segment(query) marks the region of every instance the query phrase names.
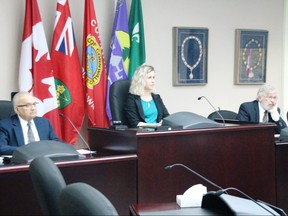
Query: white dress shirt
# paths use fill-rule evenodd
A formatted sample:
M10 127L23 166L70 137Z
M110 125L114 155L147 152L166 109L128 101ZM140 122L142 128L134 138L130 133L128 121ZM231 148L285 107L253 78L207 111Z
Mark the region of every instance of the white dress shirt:
M23 119L19 116L18 115L22 129L23 134L24 138L24 141L25 145L28 144L28 121L27 121ZM34 135L35 141L40 141L40 138L35 124L33 120L31 120L31 128Z

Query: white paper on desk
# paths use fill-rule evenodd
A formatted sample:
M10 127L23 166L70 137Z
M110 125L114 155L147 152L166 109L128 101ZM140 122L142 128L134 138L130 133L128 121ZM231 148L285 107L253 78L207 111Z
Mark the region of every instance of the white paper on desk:
M12 155L0 155L0 159L1 161L5 158L12 158Z
M207 187L206 187L201 184L198 184L191 187L184 192L183 195L178 195L176 196L176 200L177 204L181 207L200 207L202 202L203 196L203 195L207 193Z
M81 155L90 154L90 151L85 149L77 149L78 153L83 154ZM91 153L95 153L97 151L91 151Z

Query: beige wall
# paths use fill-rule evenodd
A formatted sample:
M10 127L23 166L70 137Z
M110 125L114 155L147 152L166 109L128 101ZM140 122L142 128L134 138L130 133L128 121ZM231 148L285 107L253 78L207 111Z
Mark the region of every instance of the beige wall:
M229 109L237 112L240 103L254 99L259 85L234 85L234 55L235 29L261 29L269 31L267 65L267 83L274 85L278 88L280 98L279 103L282 110L286 112L288 108L287 101L283 101L283 97L287 98L287 88L284 84L284 78L287 79L287 67L284 60L285 53L284 33L286 33L284 26L287 22L285 14L287 5L285 0L176 0L142 0L145 31L147 63L154 65L156 69L157 89L171 113L184 110L206 116L214 110L204 101L197 101L198 96L205 95L212 102L214 106L223 109ZM208 54L208 83L204 86L194 86L178 87L172 86L173 55L172 38L172 30L173 26L194 27L205 27L209 29ZM0 55L1 75L0 84L1 88L0 99L9 99L11 91L17 91L17 84L20 52L25 4L25 0L0 0L0 30ZM114 0L94 0L95 8L100 30L100 35L105 54L107 56L114 16ZM38 2L48 41L48 47L51 43L56 5L56 0L38 0ZM79 55L81 55L82 45L82 35L84 4L84 0L69 0L70 8L74 25ZM127 0L128 12L130 8L131 0Z

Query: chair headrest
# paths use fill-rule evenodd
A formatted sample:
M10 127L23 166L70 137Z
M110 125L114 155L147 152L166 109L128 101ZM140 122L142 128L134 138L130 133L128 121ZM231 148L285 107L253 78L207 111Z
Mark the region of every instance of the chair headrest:
M284 128L280 131L280 133L279 140L282 141L288 141L288 127Z
M124 108L129 90L131 82L130 80L119 80L115 82L110 86L110 92L109 96L110 108L112 117L112 121L121 121L121 124L126 124L126 120L124 112Z

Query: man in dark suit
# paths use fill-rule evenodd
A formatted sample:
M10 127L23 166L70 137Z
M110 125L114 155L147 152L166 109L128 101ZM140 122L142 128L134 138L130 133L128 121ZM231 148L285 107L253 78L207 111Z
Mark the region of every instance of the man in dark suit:
M268 85L264 85L260 87L258 91L256 100L249 102L242 103L239 108L237 119L240 121L253 122L257 123L262 122L266 123L268 122L275 123L276 125L275 133L279 134L283 128L287 127L285 121L281 118L280 114L280 110L278 107L277 103L278 99L276 89L272 86Z
M54 132L53 128L48 119L41 117L37 117L37 103L35 97L26 92L19 92L14 96L13 100L13 104L16 115L14 115L9 118L4 119L0 121L0 155L11 155L16 148L23 145L27 144L30 142L34 142L42 140L53 140L60 141Z

